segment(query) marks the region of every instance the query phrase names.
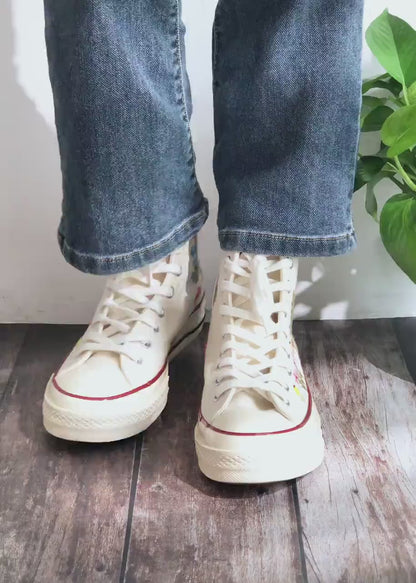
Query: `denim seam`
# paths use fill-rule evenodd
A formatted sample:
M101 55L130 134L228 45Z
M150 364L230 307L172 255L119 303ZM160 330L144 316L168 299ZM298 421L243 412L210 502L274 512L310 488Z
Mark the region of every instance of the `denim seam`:
M213 75L212 83L214 91L217 84L217 80L216 76L217 70L218 59L220 47L220 17L222 9L223 0L218 0L216 5L212 27L212 77Z
M132 251L128 253L108 256L101 256L97 254L87 253L79 251L72 247L66 242L65 237L59 230L58 233L62 241L61 247L63 252L66 250L80 258L94 259L98 264L103 264L114 263L118 261L122 261L147 252L156 250L167 244L174 239L188 228L191 227L191 228L201 220L206 218L207 214L205 206L202 210L186 219L164 237L155 243Z
M214 18L212 28L212 62L213 84L215 88L215 74L217 66L218 58L218 35L219 31L218 20L218 9L219 1L215 11Z
M184 86L183 66L182 59L181 51L180 32L180 7L179 0L175 0L176 14L176 49L177 63L180 74L179 79L180 77L181 98L182 96L181 103L183 107L183 111L185 116L185 120L189 128L189 116L187 107L186 102Z
M184 81L184 74L181 48L180 25L181 15L180 0L174 0L175 38L175 53L174 51L175 60L174 65L176 69L175 81L176 81L179 89L178 94L178 103L181 107L183 116L183 121L185 122L189 146L188 153L189 153L189 157L187 161L193 167L192 176L194 183L196 183L196 177L194 165L195 163L195 156L192 141L189 113L187 108Z
M275 238L280 240L291 241L334 241L341 240L347 238L354 238L355 234L354 231L348 232L339 235L320 237L322 236L308 236L286 235L281 234L277 233L267 232L259 232L247 230L239 229L221 229L218 234L247 234L252 235L256 237Z

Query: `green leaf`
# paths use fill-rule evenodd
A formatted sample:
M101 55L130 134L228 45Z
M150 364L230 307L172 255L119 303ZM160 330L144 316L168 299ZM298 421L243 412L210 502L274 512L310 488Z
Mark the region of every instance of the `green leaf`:
M386 100L382 98L375 96L370 96L364 95L362 98L362 109L367 108L369 111L384 104Z
M385 163L386 162L382 159L375 156L361 156L358 160L356 170L356 176L355 180L354 191L358 190L363 186L371 181L379 174Z
M416 283L416 197L410 194L398 194L391 197L386 203L381 211L380 220L380 232L383 243L390 255L400 268L409 276L412 281Z
M408 150L399 155L399 159L400 163L406 168L406 167L410 168L412 172L416 173L416 150L410 151Z
M369 114L369 113L378 108L384 106L385 100L378 97L372 96L362 96L362 103L360 115L360 123L362 127L365 119Z
M375 183L371 182L367 184L366 190L365 203L365 208L368 214L376 221L378 220L377 217L378 206L374 191Z
M384 178L389 178L389 174L386 170L382 170L373 176L371 180L367 184L366 188L365 203L365 208L368 213L378 223L378 206L377 201L374 190L376 185Z
M382 105L372 110L366 115L364 117L361 122L361 132L379 131L382 127L387 118L393 114L394 110L387 106Z
M410 104L416 104L416 81L413 83L412 83L407 92L407 94L408 100Z
M366 40L371 50L381 64L391 76L403 85L410 86L416 79L416 32L408 23L385 10L382 14L371 23L366 32Z
M398 158L400 163L403 168L404 172L405 172L412 182L416 183L416 148L411 151L408 150L402 153ZM403 192L414 192L412 188L411 188L406 184L407 188L404 187Z
M395 97L399 96L402 90L402 85L393 78L386 74L364 81L362 85L362 93L364 94L373 89L378 88L386 90L392 93Z
M387 154L388 148L389 147L385 146L382 142L380 144L380 148L376 155L381 158L386 159L388 159L389 158Z
M413 148L416 144L416 104L404 107L396 111L386 119L381 129L381 136L382 140L386 145L390 146L387 154L391 157L397 156L407 150Z

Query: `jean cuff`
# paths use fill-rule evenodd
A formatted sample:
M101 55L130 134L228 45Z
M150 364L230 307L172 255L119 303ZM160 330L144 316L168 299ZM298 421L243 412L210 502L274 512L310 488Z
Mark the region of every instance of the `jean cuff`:
M70 246L66 241L62 233L58 231L58 240L61 251L67 262L82 272L99 275L110 275L133 270L155 262L165 257L192 238L200 231L208 216L208 201L203 198L203 206L200 211L187 218L159 240L139 249L135 249L127 253L110 255L101 255L80 251Z
M257 232L234 229L224 229L219 231L219 237L221 248L227 251L236 251L264 255L299 257L318 257L342 255L354 249L356 245L356 237L354 231L352 231L337 235L321 236L301 236L282 234L267 232Z

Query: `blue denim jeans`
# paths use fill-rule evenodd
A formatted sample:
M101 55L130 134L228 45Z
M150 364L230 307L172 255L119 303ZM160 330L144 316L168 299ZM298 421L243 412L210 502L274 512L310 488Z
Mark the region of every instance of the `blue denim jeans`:
M316 256L343 254L356 245L350 210L359 128L361 65L362 0L218 0L213 29L213 79L215 143L213 162L219 197L218 227L221 248L269 255ZM82 271L99 274L114 273L133 269L158 260L195 235L205 222L208 210L195 173L195 159L189 124L192 107L185 62L184 37L180 0L45 0L46 36L63 178L63 211L59 231L59 243L66 260Z

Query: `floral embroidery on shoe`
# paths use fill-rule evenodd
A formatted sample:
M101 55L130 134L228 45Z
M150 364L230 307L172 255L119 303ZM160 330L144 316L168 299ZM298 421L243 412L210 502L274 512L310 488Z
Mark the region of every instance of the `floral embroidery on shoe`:
M304 395L301 393L300 388L304 390L302 391L308 392L308 389L300 360L298 349L295 341L293 337L292 338L291 344L292 350L292 355L294 366L293 374L295 381L293 387L298 396L303 400L305 399Z

